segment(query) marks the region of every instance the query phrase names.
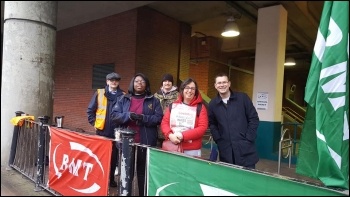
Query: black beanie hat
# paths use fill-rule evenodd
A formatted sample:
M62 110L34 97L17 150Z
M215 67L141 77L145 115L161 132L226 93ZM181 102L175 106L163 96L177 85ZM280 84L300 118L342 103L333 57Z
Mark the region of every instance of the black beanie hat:
M166 74L164 76L163 74L162 80L162 84L165 80L172 81L170 82L174 83L173 80L173 76L170 74Z

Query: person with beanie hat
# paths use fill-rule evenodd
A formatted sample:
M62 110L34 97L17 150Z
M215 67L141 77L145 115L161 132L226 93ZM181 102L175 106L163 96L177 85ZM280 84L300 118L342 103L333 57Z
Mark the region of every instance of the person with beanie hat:
M172 83L173 85L173 76L170 74L164 74L162 78L162 84L164 81L168 81Z
M172 85L174 84L173 75L172 75L168 73L162 76L161 86L160 89L153 95L158 99L159 99L161 106L164 112L167 107L178 98L179 92L177 86ZM162 144L165 138L159 127L158 132L158 138L157 147L161 148Z

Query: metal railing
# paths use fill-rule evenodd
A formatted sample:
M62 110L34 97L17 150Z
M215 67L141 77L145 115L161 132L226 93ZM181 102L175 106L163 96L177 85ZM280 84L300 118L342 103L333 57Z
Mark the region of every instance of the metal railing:
M293 146L293 139L292 139L288 128L287 128L283 130L282 129L281 137L279 142L279 146L278 163L278 174L280 174L281 158L284 149L288 149L288 151L286 155L282 157L286 158L289 157L289 169L291 165L291 158ZM288 133L288 138L285 138L285 134Z
M46 183L48 179L48 167L49 159L48 155L49 147L49 136L47 124L49 119L47 116L39 117L40 122L36 122L32 120L26 119L20 120L18 125L15 126L13 134L11 147L9 161L9 167L13 168L29 179L35 182L35 186L34 191L41 191L45 189L55 195L57 195L57 193L47 187ZM16 117L20 116L25 113L20 111L16 112Z
M302 130L303 123L293 122L286 122L282 124L282 129L286 129L287 128L290 132L292 136L292 138L293 148L292 155L296 156L297 154L297 145L300 141L301 134Z
M303 123L305 118L304 117L300 115L296 112L290 108L288 107L282 107L282 111L285 116L289 116L292 119L299 123Z
M49 157L50 141L51 141L48 122L50 117L46 116L43 116L39 118L40 122L36 122L24 117L19 122L14 128L10 153L8 170L12 169L16 170L35 183L34 191L38 192L45 190L57 196L63 195L48 186L49 175ZM118 143L120 148L118 153L119 157L118 165L120 174L118 182L118 196L135 196L137 192L133 186L135 182L134 178L135 164L138 152L136 151L137 147L142 147L147 148L147 146L133 143L134 134L128 130L124 129L121 132L120 140ZM18 111L16 113L16 117L21 116L25 112ZM64 129L75 133L75 131L69 129Z

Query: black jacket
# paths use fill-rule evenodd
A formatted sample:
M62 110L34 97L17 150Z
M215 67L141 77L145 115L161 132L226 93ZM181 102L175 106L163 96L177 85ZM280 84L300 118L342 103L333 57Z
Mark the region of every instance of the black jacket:
M145 96L142 112L143 116L143 120L139 122L140 132L140 143L145 145L156 146L158 135L157 131L157 127L161 122L163 116L163 112L159 100L152 95ZM111 119L115 122L122 127L126 128L130 120L130 110L129 112L131 101L131 94L125 94L115 105L113 109Z
M218 146L220 158L220 161L231 163L232 161L231 155L234 154L234 164L244 166L250 166L256 164L259 160L255 145L255 140L257 136L257 130L259 123L259 118L256 110L247 94L239 92L231 92L227 105L224 104L219 94L209 102L209 106L208 115L210 131L214 140Z

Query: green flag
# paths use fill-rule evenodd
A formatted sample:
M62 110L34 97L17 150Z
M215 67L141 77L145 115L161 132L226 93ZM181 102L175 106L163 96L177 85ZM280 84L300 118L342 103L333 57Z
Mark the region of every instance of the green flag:
M211 162L206 160L188 156L183 154L172 153L153 148L149 148L147 171L147 196L344 196L347 194L342 191L318 186L314 184L310 184L291 178L270 173L263 172L256 170L251 170L221 162Z
M296 171L297 173L320 179L327 186L349 189L349 117L348 72L349 66L348 62L349 58L349 1L325 1L318 31L311 64L305 91L305 100L308 104L305 121L302 133Z

